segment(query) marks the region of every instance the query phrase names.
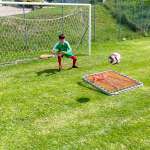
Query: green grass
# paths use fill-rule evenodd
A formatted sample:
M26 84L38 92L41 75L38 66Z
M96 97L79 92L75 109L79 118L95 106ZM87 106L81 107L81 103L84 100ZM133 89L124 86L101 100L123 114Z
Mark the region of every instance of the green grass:
M57 64L55 59L43 61L34 61L30 63L16 65L12 66L4 67L0 69L0 140L0 149L23 150L27 149L30 150L63 149L74 149L89 150L94 149L107 150L146 150L150 149L149 127L150 123L150 108L149 110L150 102L150 69L149 62L150 58L149 43L150 38L144 38L130 41L118 42L96 43L93 44L91 57L85 56L79 56L78 61L79 69L67 69L71 66L71 62L68 58L64 60L64 70L60 72L57 72ZM112 69L128 75L144 83L144 87L136 90L121 94L117 96L111 97L97 91L87 84L82 81L82 75L106 70L108 69ZM122 62L118 65L113 66L107 63L107 56L112 52L117 50L122 56Z
M103 5L96 5L96 42L102 42L100 43L107 41L118 41L118 39L121 40L125 37L127 39L133 39L141 37L140 34L129 29L129 27L122 25L118 24L116 19L112 17L112 15L110 11L106 9ZM95 31L94 30L94 25L93 23L92 25L92 31ZM94 19L93 22L94 23Z
M37 18L42 19L40 18L45 19L53 19L51 18L55 19L62 16L62 6L51 6L49 7L45 8L47 7L40 9L41 8L37 9L33 10L35 11L31 11L31 12L26 14L25 17L27 18L30 19L28 18L33 19L39 19ZM63 9L63 13L64 15L68 15L69 13L73 13L75 11L76 7L72 8L74 7L69 6L65 6ZM20 17L24 17L23 15L17 15Z
M92 49L92 56L79 56L78 61L79 69L68 69L71 65L71 60L65 58L63 63L64 65L64 70L60 72L57 71L57 63L54 58L49 60L41 61L33 61L29 63L3 67L0 68L0 150L53 150L57 149L64 150L94 150L150 150L149 128L150 124L150 108L149 110L150 102L150 68L149 63L150 57L149 44L150 38L140 38L139 34L133 32L126 27L122 26L124 33L122 37L129 39L121 42L117 41L118 37L118 26L117 22L111 15L109 11L102 6L96 6L96 42L93 42ZM82 81L82 75L107 70L112 69L128 75L144 83L144 87L112 97L106 95L97 91L87 84ZM112 66L107 62L108 55L115 51L119 52L122 57L121 64ZM16 54L13 58L23 57L27 57L29 54L24 52ZM40 54L42 51L29 51L30 57ZM12 54L10 53L6 55L0 55L2 60L4 58L9 59ZM39 13L47 15L47 11L38 9ZM135 37L140 39L129 40ZM1 47L5 46L0 43ZM32 17L31 13L28 17Z

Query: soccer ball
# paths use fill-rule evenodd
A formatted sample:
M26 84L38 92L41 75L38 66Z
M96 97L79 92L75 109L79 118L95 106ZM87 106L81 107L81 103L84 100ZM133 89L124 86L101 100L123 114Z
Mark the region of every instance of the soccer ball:
M119 53L115 52L111 54L108 58L109 62L114 65L120 63L121 55Z
M123 41L127 41L126 40L125 36L124 38L122 38Z

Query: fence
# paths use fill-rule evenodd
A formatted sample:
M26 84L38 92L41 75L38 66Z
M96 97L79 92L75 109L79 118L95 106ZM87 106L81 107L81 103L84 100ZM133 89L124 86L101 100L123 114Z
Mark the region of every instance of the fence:
M126 36L124 30L122 27L123 24L133 31L143 35L146 36L150 36L150 1L148 0L107 0L105 3L106 8L107 8L110 10L113 15L117 20L120 25L118 31L118 37L119 39L127 37ZM134 36L130 36L133 37L134 39Z

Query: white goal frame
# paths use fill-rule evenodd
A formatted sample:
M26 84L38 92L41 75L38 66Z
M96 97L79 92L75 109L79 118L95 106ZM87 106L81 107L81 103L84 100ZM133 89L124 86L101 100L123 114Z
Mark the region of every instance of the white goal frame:
M39 2L16 2L6 1L2 1L0 0L0 8L2 4L7 5L39 5L46 6L44 5L51 6L84 6L88 7L89 11L88 26L89 27L88 32L88 54L91 55L91 36L92 36L91 32L91 28L92 24L91 21L91 4L75 3L55 3Z

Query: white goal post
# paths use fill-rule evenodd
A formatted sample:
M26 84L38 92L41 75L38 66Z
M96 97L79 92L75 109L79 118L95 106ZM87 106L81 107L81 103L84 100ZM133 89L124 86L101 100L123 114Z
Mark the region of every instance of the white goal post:
M52 32L58 31L57 30L58 26L54 28L56 29L53 31L52 25L55 26L53 22L55 21L57 23L58 21L60 24L59 19L62 17L62 19L67 18L68 16L70 17L68 20L70 21L68 26L69 30L73 36L75 36L76 33L79 34L77 33L81 31L75 32L74 29L79 30L77 29L78 25L78 21L80 25L80 30L85 21L86 26L84 30L86 30L86 38L88 42L87 43L88 54L91 55L91 35L92 37L91 30L91 4L73 3L60 3L34 2L20 2L0 1L0 35L1 33L0 42L0 54L4 55L0 57L0 59L6 54L1 54L3 49L2 46L3 45L5 45L4 42L8 42L10 40L12 44L12 42L10 39L12 34L9 33L12 32L16 32L12 29L11 29L13 25L17 24L15 28L19 28L19 30L15 31L18 33L17 34L21 33L18 31L22 29L22 32L32 26L31 24L35 22L36 20L37 24L35 26L37 27L36 31L32 31L38 33L38 27L41 28L44 24L44 23L41 22L45 19L45 25L46 23L47 24L46 28L49 27L51 27ZM82 13L79 8L79 12L75 12L66 15L66 17L64 14L64 18L62 16L59 16L59 18L46 19L41 17L40 19L38 18L33 18L33 20L29 14L29 18L23 18L23 14L24 16L27 14L24 14L25 10L24 6L27 7L27 6L30 7L32 6L37 7L61 7L70 7L75 8L82 7L86 11L86 15L84 11L82 15L80 14ZM15 7L21 7L23 11L22 16L16 13L18 15L13 15L3 16L1 12L1 8L6 6ZM2 41L2 44L1 44L1 40L3 40L7 33L8 34L7 36L8 40ZM28 27L22 27L20 26L24 23L28 25ZM12 31L5 33L4 33L4 37L2 32L4 31L6 32L8 29ZM80 39L76 37L77 40L78 39L82 44L82 38ZM73 30L72 27L75 23L76 27L75 26ZM82 17L86 18L86 19L82 21ZM80 16L80 20L76 18ZM9 27L6 30L5 26ZM34 38L31 34L29 39L31 39L31 35ZM13 34L14 38L16 33L14 34ZM83 34L79 36L84 36ZM65 22L67 25L67 19L66 22ZM42 34L45 36L45 33ZM74 15L73 17L70 15ZM31 28L30 30L27 32L30 32ZM46 31L45 29L44 32L47 32ZM29 35L25 35L25 37L27 36ZM43 30L42 28L41 31L43 31ZM75 37L72 38L76 39L75 38ZM6 14L8 13L7 11ZM11 23L11 27L10 25Z

